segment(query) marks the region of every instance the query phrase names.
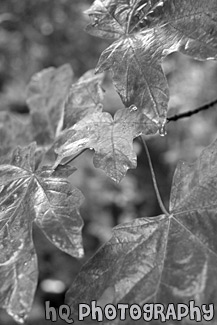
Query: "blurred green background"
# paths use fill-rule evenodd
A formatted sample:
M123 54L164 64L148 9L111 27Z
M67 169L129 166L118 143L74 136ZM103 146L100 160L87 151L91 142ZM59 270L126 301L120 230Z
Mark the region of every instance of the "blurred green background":
M25 89L32 75L46 67L53 66L57 67L65 63L71 63L76 77L80 77L84 72L95 67L101 52L109 43L104 40L95 38L87 34L84 30L89 18L83 13L93 1L86 0L1 0L0 7L0 131L4 126L1 120L1 115L8 111L13 113L14 118L24 119L28 111L25 101ZM71 177L72 183L80 189L87 198L80 211L85 222L83 234L85 251L86 255L82 260L77 260L58 250L44 238L41 232L35 226L34 233L34 239L38 255L40 276L34 306L27 324L49 324L49 321L44 321L44 302L49 299L53 306L57 307L64 302L64 294L74 279L80 268L111 235L111 228L120 223L146 216L154 216L161 213L155 195L146 156L140 142L135 140L135 149L138 154L138 169L130 170L125 178L120 184L116 184L105 176L103 172L94 168L92 162L92 153L87 151L74 162L79 171ZM203 148L211 142L216 136L217 119L216 106L210 109L190 118L168 123L167 129L168 135L162 138L158 135L147 138L149 148L163 200L168 208L169 196L173 173L178 160L182 159L192 162L197 158ZM170 88L169 116L196 108L217 98L217 65L215 61L199 62L175 52L166 58L163 64ZM103 86L106 91L104 105L104 109L112 114L123 105L114 90L108 72ZM0 314L0 324L14 324L13 320L1 309ZM0 138L0 146L4 146L4 140Z

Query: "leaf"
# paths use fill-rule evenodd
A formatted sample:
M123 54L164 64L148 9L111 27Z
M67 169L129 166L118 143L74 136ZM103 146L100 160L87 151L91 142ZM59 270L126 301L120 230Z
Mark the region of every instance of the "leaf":
M100 168L104 170L106 174L114 180L119 182L125 175L129 168L136 168L136 154L133 148L133 139L139 136L143 131L147 134L156 132L157 128L156 125L143 115L137 112L133 107L130 109L122 109L117 111L113 119L109 113L102 112L102 108L99 104L98 111L85 117L71 128L62 133L56 143L56 150L58 157L55 166L57 166L64 158L76 155L83 150L87 148L94 148L95 153L93 161L96 168Z
M0 259L0 306L6 309L9 314L13 316L15 320L22 322L29 312L31 308L37 283L37 260L32 239L32 224L34 220L50 241L60 249L69 254L76 257L82 257L83 253L81 230L83 224L78 209L82 201L82 196L79 190L72 187L65 177L72 173L74 169L59 166L55 172L50 167L46 167L36 170L34 157L36 149L34 142L29 147L23 148L18 147L13 153L10 164L6 164L0 165Z
M217 5L215 0L209 0L207 1L199 0L195 2L191 1L167 0L162 1L124 0L96 0L87 12L94 22L87 27L87 31L96 36L115 39L115 42L102 53L96 71L101 72L107 69L111 69L115 87L123 102L126 106L135 105L139 110L144 112L148 117L158 123L160 128L164 123L166 118L169 97L168 86L161 65L163 58L171 52L178 51L192 56L198 59L217 59Z
M55 136L57 127L61 116L65 100L73 80L73 72L69 64L66 64L58 68L51 68L45 69L38 73L33 76L28 86L27 91L27 103L30 109L30 112L32 116L32 121L34 133L34 139L38 142L36 143L43 145L52 142Z
M59 172L52 174L53 169L42 170L37 179L40 190L37 195L39 195L37 205L36 224L41 228L49 240L55 244L58 248L71 255L77 257L83 257L83 252L81 231L83 223L79 213L79 207L83 201L83 197L78 189L72 187L70 183L66 180L62 179L62 170L59 177ZM70 174L75 170L72 167Z
M86 29L92 35L110 39L116 39L127 34L132 20L134 17L131 15L134 14L136 18L136 23L138 23L138 18L147 18L148 14L154 10L159 3L162 3L162 1L156 0L142 0L144 1L132 0L128 1L124 0L95 0L91 6L85 13L89 15L92 20L92 24L88 25Z
M38 274L37 259L32 239L32 230L31 226L32 220L31 216L32 214L27 197L25 194L25 177L22 185L14 190L11 190L9 194L6 189L6 193L9 197L5 195L2 199L2 190L1 195L0 204L2 205L4 200L8 200L11 204L7 211L3 212L4 207L0 206L0 251L0 306L7 310L8 314L12 316L17 322L23 323L27 313L30 312L38 279ZM18 200L22 203L20 205L15 197L19 195L23 196ZM2 171L0 168L0 173L2 177ZM19 183L16 179L13 181ZM7 217L7 221L3 219Z
M65 103L61 121L60 122L58 129L62 130L66 128L69 128L85 117L86 115L91 114L95 111L98 104L102 103L104 95L101 86L104 76L103 74L94 75L94 70L89 70L75 83L71 87Z
M29 123L29 121L25 122L25 123L20 120L17 115L14 114L14 115L2 112L0 115L0 162L2 162L6 160L11 152L11 151L15 149L17 145L25 146L32 142L33 140Z
M216 275L217 263L217 243L216 239L217 223L217 140L203 151L196 163L192 164L180 164L175 173L172 190L169 216L163 215L157 217L137 219L132 222L115 227L111 238L82 269L67 294L67 301L73 309L73 316L76 312L78 303L89 303L93 300L101 301L108 289L113 288L114 294L107 298L106 303L123 303L144 305L146 303L161 303L166 306L170 303L178 304L183 303L188 304L190 300L194 300L197 306L210 303L217 304L217 279ZM112 324L123 324L118 317ZM132 319L127 318L125 325L132 324ZM188 324L187 319L182 319L181 324ZM150 324L162 324L159 319ZM142 319L138 324L143 324L145 320ZM168 317L167 321L172 321Z

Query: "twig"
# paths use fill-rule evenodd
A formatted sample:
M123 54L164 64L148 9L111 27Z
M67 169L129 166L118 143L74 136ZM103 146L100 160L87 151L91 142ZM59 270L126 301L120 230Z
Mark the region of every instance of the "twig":
M149 165L152 177L154 187L157 199L160 207L163 213L167 216L169 216L170 215L168 211L167 211L161 198L161 196L158 187L155 174L152 163L148 148L146 143L143 137L141 135L140 138L142 142L145 149L148 160Z
M167 123L171 122L172 121L176 121L182 118L186 118L198 113L198 112L209 109L210 108L216 105L217 103L217 99L215 99L215 100L211 102L200 107L193 110L189 111L179 114L167 118Z

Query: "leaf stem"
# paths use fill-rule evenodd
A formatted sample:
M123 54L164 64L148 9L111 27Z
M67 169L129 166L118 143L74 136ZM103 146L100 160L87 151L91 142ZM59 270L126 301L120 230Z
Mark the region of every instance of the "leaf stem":
M153 184L155 191L158 202L161 209L164 214L169 217L170 214L169 213L166 209L162 200L161 197L158 187L155 174L152 163L149 151L146 143L143 137L141 135L140 138L142 142L145 149L148 160L149 165L152 177Z

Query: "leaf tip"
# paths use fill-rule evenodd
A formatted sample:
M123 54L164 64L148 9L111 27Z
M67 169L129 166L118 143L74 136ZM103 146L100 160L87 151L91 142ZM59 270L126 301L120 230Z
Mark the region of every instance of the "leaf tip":
M77 251L77 257L79 258L83 258L84 256L84 251L83 247L80 247Z
M27 315L22 314L18 314L11 311L12 310L7 310L7 312L16 322L20 324L24 324L26 320L27 316Z

